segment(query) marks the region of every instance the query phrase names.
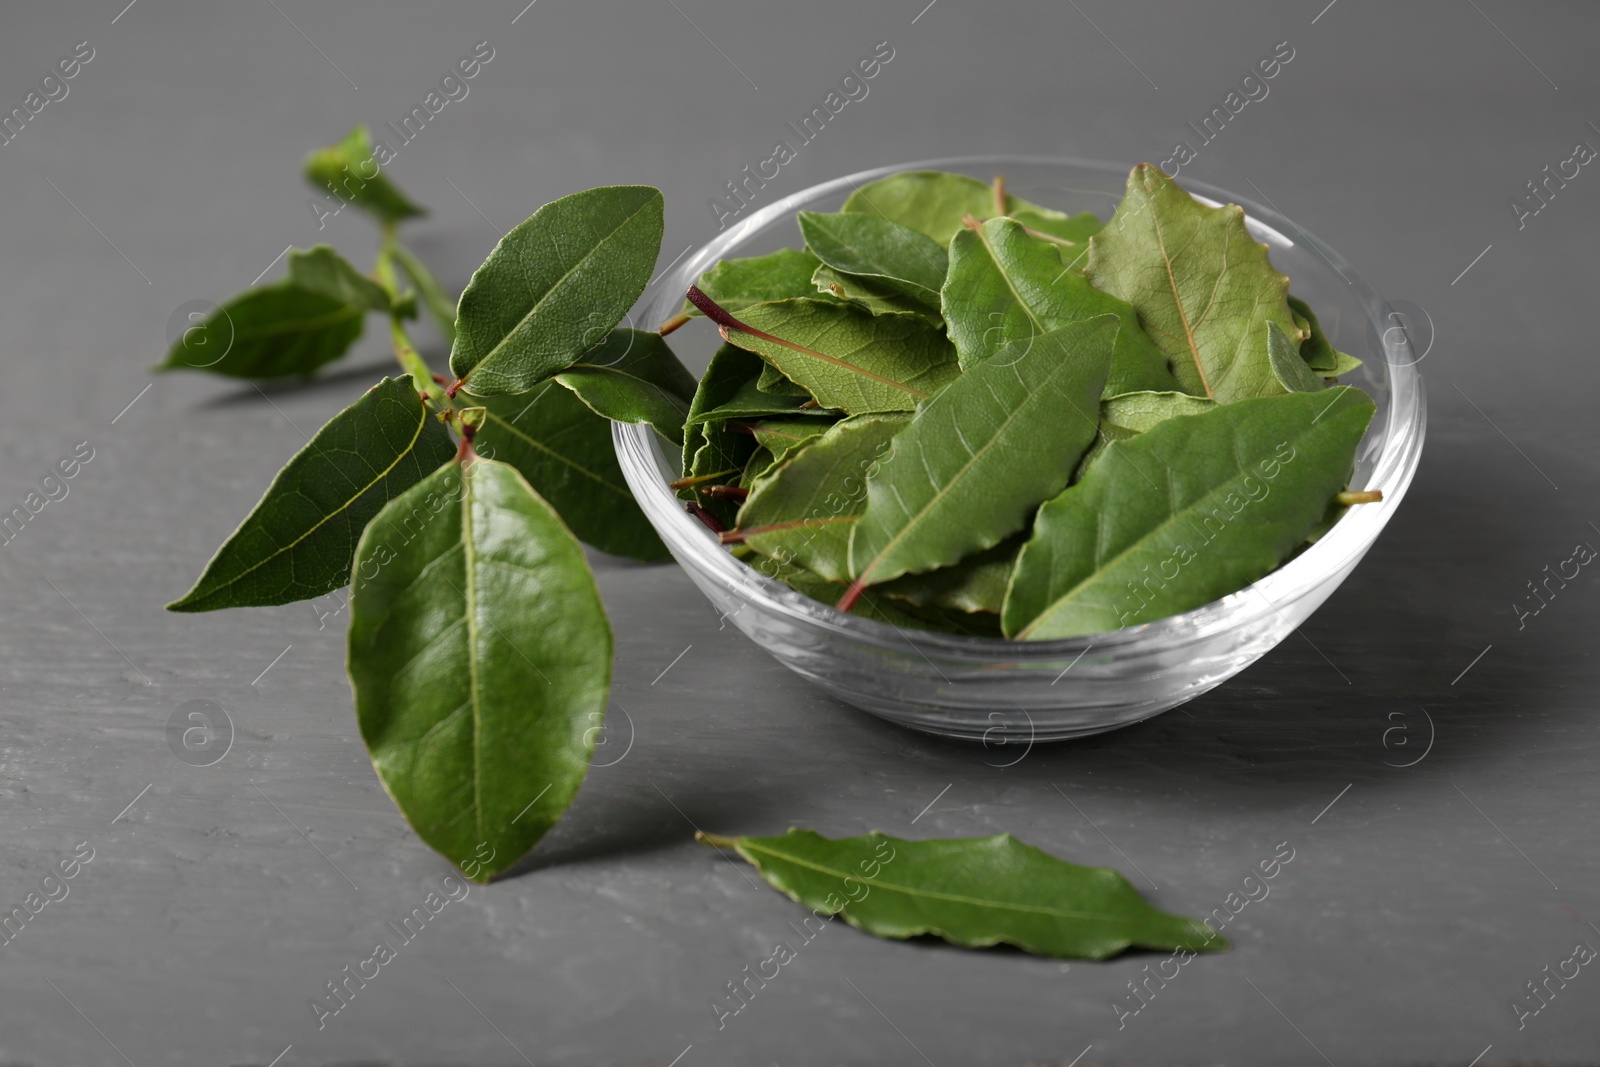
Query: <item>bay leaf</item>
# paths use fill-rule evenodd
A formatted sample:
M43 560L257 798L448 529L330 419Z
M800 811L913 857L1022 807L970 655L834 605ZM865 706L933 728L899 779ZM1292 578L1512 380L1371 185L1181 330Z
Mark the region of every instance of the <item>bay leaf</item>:
M1357 447L1375 410L1372 400L1356 388L1338 387L1319 393L1288 393L1225 404L1199 415L1172 417L1129 440L1115 443L1081 480L1039 509L1032 536L1020 554L1001 617L1008 636L1034 640L1090 635L1155 620L1196 608L1240 590L1276 568L1308 535L1349 477Z
M776 395L798 398L803 401L814 399L804 387L788 379L773 364L767 363L762 369L758 379L758 386L762 391Z
M305 177L319 193L350 203L385 223L393 223L426 214L426 210L409 200L382 171L375 157L374 145L367 126L359 125L337 143L315 150L306 157L303 167Z
M822 262L810 251L786 248L765 255L721 260L699 278L696 286L711 299L728 311L735 314L754 304L813 295L812 275ZM702 314L691 302L685 301L681 315L693 317Z
M1035 507L1064 488L1077 461L1094 439L1098 422L1098 405L1120 324L1115 316L1106 315L1067 325L1004 349L972 367L920 408L867 479L867 504L851 535L850 556L853 590L946 565L994 545L1024 527Z
M197 612L244 606L276 605L323 596L350 582L352 558L363 529L384 505L451 458L455 447L448 433L427 408L407 378L386 378L334 417L282 468L249 515L219 549L189 593L168 605L168 611Z
M1300 346L1299 353L1308 365L1321 377L1336 377L1353 371L1361 366L1363 361L1335 349L1324 332L1316 315L1306 303L1291 294L1287 299L1289 306L1298 317L1305 320L1303 334L1306 338Z
M802 417L764 419L754 424L752 428L757 443L771 452L775 459L781 459L791 451L813 442L828 430L833 423L819 418Z
M1106 959L1129 949L1217 951L1228 945L1204 923L1163 912L1149 905L1123 875L1113 869L1075 866L1005 834L981 838L910 841L875 832L857 838L827 839L810 830L794 829L769 837L696 835L713 847L730 849L752 864L770 885L818 915L839 915L853 926L880 937L902 939L931 934L953 944L977 949L1006 943L1033 954L1055 958Z
M776 465L753 488L740 509L735 533L762 554L797 564L829 581L848 579L850 531L866 502L865 479L889 448L890 439L910 422L907 413L886 413L850 417L833 425L822 435Z
M976 637L998 638L1002 636L996 614L983 612L970 613L956 609L920 605L878 594L878 589L863 592L851 613L856 616L883 623L901 631L928 631ZM795 590L823 605L830 606L847 591L847 583L830 581L795 564L752 552L744 561L762 573L783 582Z
M932 306L895 290L872 279L838 272L824 263L813 272L812 281L817 291L839 299L858 304L874 314L915 314L927 319L937 327L944 323L936 301Z
M1276 322L1269 322L1267 328L1267 343L1270 366L1281 387L1287 392L1317 392L1324 388L1324 382L1310 367Z
M607 703L613 637L582 549L554 511L511 466L490 460L448 464L385 506L363 535L355 560L360 578L352 598L348 661L361 733L382 784L419 837L477 881L486 881L520 861L568 807L584 778Z
M1235 204L1214 208L1199 203L1152 164L1140 164L1130 173L1125 196L1107 227L1091 239L1086 273L1094 285L1132 304L1146 333L1165 354L1183 391L1227 402L1282 392L1266 356L1266 323L1274 322L1297 343L1303 341L1287 301L1288 279L1271 266L1266 247L1248 234L1242 209Z
M717 410L734 401L747 387L756 382L766 364L760 357L725 342L717 349L699 382L685 423L682 468L685 477L696 482L679 490L680 497L701 503L726 527L733 526L737 509L726 500L701 500L698 484L732 483L739 476L755 450L755 439L748 434L729 432L724 425L726 418L716 414ZM773 405L784 403L775 399Z
M388 292L375 281L360 272L328 245L318 245L308 250L290 249L287 256L288 279L303 289L321 293L345 305L380 312L387 312L392 308Z
M1095 442L1080 461L1073 480L1081 480L1090 465L1098 459L1112 442L1131 438L1146 431L1165 419L1180 415L1201 414L1215 407L1216 401L1175 391L1145 391L1123 394L1101 400L1099 434Z
M941 332L916 315L874 315L847 304L808 299L781 301L751 306L737 319L718 311L730 342L759 354L790 380L806 388L821 405L851 414L912 409L959 374L954 348Z
M1093 287L1083 275L1063 269L1054 246L1027 234L1019 221L997 217L975 228L965 228L951 240L949 271L942 296L949 334L964 369L990 357L999 348L1096 315L1113 314L1122 322L1105 388L1107 396L1143 390L1171 390L1179 388L1164 354L1140 327L1130 304Z
M555 380L549 380L522 394L468 398L486 409L486 418L473 440L479 454L514 467L542 498L552 506L580 540L613 555L648 561L667 560L669 554L630 492L615 455L609 419L594 412L581 398Z
M669 441L682 447L684 426L697 383L658 333L620 328L556 376L556 381L576 394L593 412L613 421L648 424Z
M1026 225L1068 240L1086 239L1100 226L1099 220L1088 214L1071 216L1006 193L1004 210L1000 212L994 185L963 175L933 171L905 171L882 178L856 189L844 203L842 211L877 215L923 233L943 248L962 227L965 215L982 219L1002 214L1024 217Z
M834 272L868 281L937 311L947 266L945 246L917 231L876 214L855 212L823 213L801 211L796 217L807 248Z
M201 370L229 377L263 380L293 376L308 376L320 367L343 356L362 333L366 309L303 287L288 278L237 294L178 337L157 370Z
M459 301L455 337L450 359L451 370L465 387L478 396L523 392L569 366L610 333L636 301L651 278L663 233L663 203L660 191L648 186L613 186L586 190L548 203L506 234L476 271Z
M1067 214L1037 209L1024 209L1011 212L1011 217L1032 232L1053 240L1062 252L1061 259L1068 265L1080 270L1087 255L1088 239L1103 229L1104 223L1092 213Z

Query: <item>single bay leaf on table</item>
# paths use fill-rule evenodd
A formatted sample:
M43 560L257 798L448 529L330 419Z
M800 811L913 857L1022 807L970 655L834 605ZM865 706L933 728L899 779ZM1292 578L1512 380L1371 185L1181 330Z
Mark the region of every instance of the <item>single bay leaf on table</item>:
M1299 353L1312 370L1322 377L1336 377L1353 371L1361 366L1363 361L1335 349L1324 332L1316 315L1306 303L1291 294L1287 299L1290 308L1296 315L1305 320L1305 331L1308 335L1299 347Z
M670 442L682 446L683 427L697 383L657 332L619 328L555 377L558 382L576 394L595 413L613 421L648 424Z
M426 214L426 210L406 198L382 171L374 155L374 146L367 126L356 127L339 142L313 151L304 160L304 176L318 192L350 203L387 224Z
M881 411L911 410L959 374L955 351L943 334L920 317L908 315L873 315L849 304L817 300L787 300L748 307L736 319L691 287L690 296L723 330L728 341L759 354L790 380L806 388L820 405L853 414Z
M553 380L543 382L527 393L481 397L462 394L470 403L484 407L488 415L473 439L479 455L512 465L558 514L579 539L609 554L647 561L665 560L669 554L634 499L616 458L609 419L592 411L575 393Z
M648 186L612 186L587 190L548 203L508 233L475 272L460 300L449 368L463 386L478 396L523 392L565 368L609 334L640 296L652 275L663 232L663 201L660 191Z
M346 305L381 312L388 312L392 306L387 291L375 281L360 272L328 245L318 245L308 250L290 249L287 256L288 279L303 289L322 293Z
M766 474L753 488L738 512L738 525L723 540L742 540L763 554L800 565L828 581L847 579L850 530L866 502L864 483L870 471L888 451L891 438L908 424L910 416L902 412L853 416L838 423Z
M1034 508L1064 488L1077 461L1094 439L1098 422L1098 401L1111 360L1119 324L1116 316L1106 315L1071 324L1003 349L970 369L920 409L867 480L867 505L850 536L851 592L910 573L936 569L994 545L1025 526ZM846 596L839 609L848 610L852 597Z
M811 277L822 262L810 251L785 248L765 255L721 260L702 275L696 284L699 289L724 309L734 314L754 304L813 295L815 288ZM663 325L667 333L677 328L682 320L703 314L687 299L679 316Z
M836 273L865 279L937 312L940 305L939 295L948 265L944 246L916 230L871 213L843 212L830 214L801 211L796 218L809 250Z
M838 299L858 304L874 314L915 314L927 319L936 326L943 326L943 319L936 302L932 305L904 295L872 278L845 274L822 263L814 273L811 280L817 291Z
M965 228L952 239L949 271L942 296L948 332L964 369L984 360L1004 345L1036 336L1068 323L1104 314L1116 314L1121 324L1105 389L1106 396L1142 390L1178 390L1167 357L1141 329L1131 305L1092 286L1083 275L1064 270L1053 247L1029 234L1013 219L995 218L975 228Z
M352 595L348 661L361 733L379 778L419 837L460 868L475 859L473 879L485 881L517 863L558 819L576 794L593 754L595 727L606 709L613 637L583 551L556 513L510 465L483 459L447 465L384 507L361 539L356 566L364 578Z
M936 570L904 575L878 588L882 594L923 607L951 609L969 613L983 612L999 615L1014 565L1025 535L1016 535L992 547Z
M1285 392L1317 392L1324 388L1323 382L1301 356L1296 347L1283 332L1275 322L1269 322L1267 328L1267 343L1270 367Z
M199 370L230 377L265 380L293 376L308 376L320 367L343 356L362 333L366 308L346 303L323 292L307 289L288 278L237 294L178 337L157 370Z
M1304 339L1286 300L1289 280L1271 265L1266 248L1247 232L1243 210L1235 204L1214 208L1199 203L1152 164L1140 164L1131 171L1123 201L1106 227L1091 239L1086 275L1094 285L1132 304L1146 333L1165 354L1183 391L1227 402L1282 392L1267 358L1266 323L1275 322L1297 345Z
M1090 465L1098 459L1112 442L1131 438L1148 430L1165 419L1180 415L1202 414L1216 406L1216 401L1175 391L1140 391L1105 398L1101 401L1099 434L1094 444L1081 460L1073 480L1081 480Z
M363 529L385 504L450 459L455 447L448 432L431 414L407 378L386 378L324 426L280 471L254 509L218 551L192 589L167 609L186 612L281 604L323 596L350 581L353 554Z
M1001 619L1009 637L1034 640L1090 635L1152 621L1196 608L1242 589L1273 570L1307 537L1348 479L1358 445L1376 408L1369 396L1350 386L1320 392L1279 394L1219 406L1201 415L1171 417L1133 438L1115 443L1079 482L1039 509L1031 537L1020 553Z
M1226 949L1228 943L1203 923L1151 907L1125 877L1113 869L1075 866L1005 834L984 838L909 841L875 832L857 838L827 839L809 830L794 829L775 837L697 835L705 844L732 850L755 866L767 883L818 914L838 914L853 926L880 937L901 939L930 934L957 945L976 949L1007 943L1037 956L1104 960L1128 949L1211 951Z
M966 215L981 219L1004 214L1018 217L1024 224L1058 238L1072 241L1085 240L1101 226L1099 220L1088 214L1070 216L1005 193L1004 210L1000 210L995 185L964 175L933 171L904 171L872 182L855 190L842 206L842 211L877 215L921 232L943 247L962 226Z

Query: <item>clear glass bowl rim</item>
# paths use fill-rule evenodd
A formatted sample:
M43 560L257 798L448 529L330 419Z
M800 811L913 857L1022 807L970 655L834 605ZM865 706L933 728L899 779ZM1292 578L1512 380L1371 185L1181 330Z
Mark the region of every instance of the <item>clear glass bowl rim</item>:
M908 644L949 660L983 662L1015 657L1069 658L1092 647L1107 655L1120 647L1167 643L1182 645L1256 621L1317 588L1331 576L1344 573L1369 548L1404 496L1419 463L1426 419L1422 379L1415 360L1387 359L1388 399L1384 443L1364 488L1382 490L1383 501L1352 507L1328 533L1291 561L1249 586L1189 612L1114 631L1064 639L1025 642L901 629L860 616L842 613L793 590L735 559L687 510L659 473L660 439L647 424L612 423L617 455L640 504L672 551L693 553L697 564L745 602L805 626L818 627L858 641L903 653ZM1074 168L1125 176L1125 167L1096 160L1012 154L994 154L933 159L873 168L810 186L761 208L670 265L651 285L637 309L646 324L660 323L679 311L686 287L736 247L780 217L793 214L805 204L902 171L995 169L1002 174L1008 165ZM1345 278L1377 324L1385 302L1337 252L1271 207L1203 182L1183 179L1183 187L1192 194L1243 207L1256 235L1292 247L1291 232ZM1408 339L1385 347L1385 356L1410 353Z

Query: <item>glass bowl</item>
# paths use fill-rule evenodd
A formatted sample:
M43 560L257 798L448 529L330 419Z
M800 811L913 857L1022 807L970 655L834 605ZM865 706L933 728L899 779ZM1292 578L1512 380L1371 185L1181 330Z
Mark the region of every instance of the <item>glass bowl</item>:
M1292 277L1293 291L1316 311L1334 345L1367 361L1352 377L1377 400L1377 415L1360 447L1351 486L1383 491L1382 502L1354 507L1320 540L1279 569L1239 592L1175 617L1089 637L1029 643L913 631L839 612L755 571L729 554L668 487L680 463L646 425L614 424L614 440L621 467L640 505L679 564L732 624L783 664L840 700L894 722L928 733L998 743L1064 739L1110 730L1152 717L1208 691L1261 657L1300 625L1351 574L1399 505L1419 462L1425 427L1424 395L1414 353L1392 310L1329 248L1267 205L1182 178L1183 187L1202 199L1242 205L1256 237L1268 244L1275 267ZM686 288L718 260L799 245L796 211L835 211L856 187L901 170L932 169L968 174L986 181L1003 173L1010 192L1051 208L1109 217L1122 195L1127 167L1019 155L933 160L871 170L822 183L757 209L663 271L639 306L640 325L654 326L680 310ZM699 337L707 358L719 341L709 324L698 318L672 340L686 354Z

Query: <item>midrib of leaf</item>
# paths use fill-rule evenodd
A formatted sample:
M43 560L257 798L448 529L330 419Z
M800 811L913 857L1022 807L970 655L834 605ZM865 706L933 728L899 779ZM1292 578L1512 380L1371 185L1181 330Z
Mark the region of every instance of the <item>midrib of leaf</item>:
M739 332L747 333L796 352L800 354L817 358L878 382L904 391L920 398L925 398L928 394L909 385L875 373L839 358L745 325Z
M968 460L960 468L915 515L908 516L908 520L860 574L857 583L865 587L867 577L883 558L908 536L923 520L929 510L942 501L963 478L977 460L991 449L1005 431L1018 416L1023 407L1047 385L1055 380L1055 375L1069 365L1062 362L1041 386L1010 411L990 439L976 451L970 453ZM924 453L923 464L925 471L927 465Z
M429 417L425 407L411 439L390 464L339 506L330 511L298 537L267 555L215 589L212 594L235 584L284 553L289 551L317 531L320 527L345 511L358 499L382 480L411 452ZM328 454L319 451L320 456Z
M1045 330L1044 325L1032 308L1023 298L1016 288L1010 275L1001 262L984 228L980 226L974 228L974 232L1001 276L1016 302L1037 330Z
M485 840L483 820L481 757L483 738L478 671L478 630L476 618L476 551L472 527L473 495L472 483L477 471L463 468L462 527L466 590L464 594L468 647L467 651L470 699L473 721L473 791L474 823L479 841Z
M501 417L490 414L488 418L519 438L535 449L554 458L608 490L631 499L631 495L626 489L616 486L597 473L592 471L521 430L513 423Z
M737 532L744 534L747 538L792 529L810 528L845 522L857 522L860 516L838 516L819 519L796 520L741 529Z
M549 286L536 302L501 339L461 380L464 384L480 369L491 361L509 341L511 337L534 316L548 299L561 288L568 279L602 249L650 203L652 198L647 197L644 202L598 241L577 261Z
M1152 210L1152 223L1160 250L1165 271L1178 313L1184 328L1186 342L1208 398L1216 399L1203 366L1190 322L1180 294L1173 270L1172 258L1167 249L1159 212ZM1222 271L1227 271L1225 262Z
M884 889L914 898L922 898L1064 918L1117 921L1124 917L1113 914L1072 911L1039 905L1018 904L1011 902L968 897L964 895L917 889L871 878L872 887ZM748 849L822 873L838 877L842 881L847 877L860 877L851 871L835 869L768 848L743 843L739 850Z
M1158 526L1110 559L1103 561L1098 558L1098 544L1095 567L1088 576L1053 601L1035 617L1034 621L1017 633L1017 639L1022 639L1091 582L1102 572L1120 563L1122 559L1165 531L1181 518L1207 503L1224 490L1232 488L1250 474L1239 463L1235 452L1236 473L1184 507L1181 513L1168 505L1172 514ZM1295 440L1303 440L1309 434L1302 434Z

